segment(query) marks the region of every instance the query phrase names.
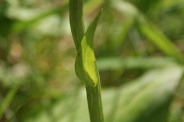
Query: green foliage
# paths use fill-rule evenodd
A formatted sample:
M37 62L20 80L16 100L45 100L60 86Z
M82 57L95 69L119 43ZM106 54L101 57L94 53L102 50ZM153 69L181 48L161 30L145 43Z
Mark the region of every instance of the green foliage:
M89 26L85 34L83 29L84 29L82 25L83 21L82 22L83 16L83 5L82 0L79 0L75 1L71 0L69 1L70 7L69 11L70 13L70 25L77 51L77 55L75 63L75 68L76 74L80 80L84 82L86 86L88 105L90 117L90 121L93 122L104 122L104 118L102 106L101 97L101 86L98 68L97 69L96 62L96 61L93 49L93 44L94 34L101 14L101 10L99 13L92 23ZM80 38L82 34L83 38Z
M130 122L148 122L146 121L155 122L165 122L167 119L169 113L168 108L170 103L173 96L171 95L175 90L181 78L183 73L183 69L179 67L175 66L171 66L171 67L160 69L151 70L138 79L118 88L110 88L102 90L102 95L105 114L106 122L125 122L123 121ZM86 101L85 95L83 90L79 90L74 95L73 93L69 94L64 99L60 99L55 103L47 106L52 106L50 110L52 114L48 113L41 109L41 111L35 117L33 112L28 120L24 120L27 122L35 121L36 122L43 122L41 121L50 122L52 121L47 118L61 118L56 121L70 121L71 117L75 117L71 120L74 122L82 122L80 121L88 122L89 120L88 110L86 106L87 102ZM69 101L75 101L75 104L74 103ZM71 106L69 110L68 106ZM59 113L65 113L64 115ZM76 100L81 100L77 102Z
M95 60L97 60L97 66L101 77L102 87L103 105L105 118L105 122L164 122L167 120L170 122L183 122L184 114L183 108L184 90L184 83L182 78L183 70L184 56L183 51L184 25L183 21L184 17L184 0L158 0L154 1L138 0L83 0L84 9L82 14L73 14L70 18L79 20L71 22L73 28L71 36L68 16L69 16L69 4L67 0L58 1L58 0L47 1L43 0L39 1L33 0L25 1L13 0L8 1L2 0L0 3L0 117L0 121L21 122L88 122L89 118L85 94L83 87L76 77L74 71L75 56L77 56L74 45L81 54L77 58L81 61L89 61L92 66L96 68ZM92 77L96 79L96 69L91 70L90 66L87 64L81 64L86 67L78 72L78 75L83 81ZM89 49L90 57L85 59L86 55L85 51L81 52L81 45L85 45L85 49ZM82 74L85 68L89 74L94 74L84 79ZM97 13L103 7L103 12L98 22L99 17ZM75 46L72 41L72 35L75 37ZM83 31L79 31L74 26L78 26ZM97 59L94 58L93 48L94 48ZM98 82L87 83L93 86ZM83 24L82 15L85 21ZM76 7L76 3L71 5ZM94 47L92 46L94 39Z
M93 41L94 33L96 29L97 25L100 15L101 11L94 20L87 30L86 34L84 34L82 41L80 43L79 48L77 54L75 65L76 74L80 79L82 81L88 85L95 86L98 84L100 78L99 77L99 72L96 65L96 60L93 49Z

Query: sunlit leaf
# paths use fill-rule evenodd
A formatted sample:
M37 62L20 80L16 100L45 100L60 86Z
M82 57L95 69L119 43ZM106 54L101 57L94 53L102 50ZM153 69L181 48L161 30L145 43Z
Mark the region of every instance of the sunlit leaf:
M96 61L93 49L93 39L94 35L97 25L101 12L99 12L99 14L97 16L88 28L86 34L83 38L81 42L81 44L77 54L75 65L76 73L77 75L80 79L81 80L87 84L92 86L96 86L99 81L99 79L98 70L96 65Z

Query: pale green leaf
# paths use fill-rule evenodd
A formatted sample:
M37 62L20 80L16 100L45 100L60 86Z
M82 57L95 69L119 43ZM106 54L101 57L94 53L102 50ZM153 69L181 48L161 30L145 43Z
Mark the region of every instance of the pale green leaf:
M119 88L114 88L102 89L103 99L103 103L105 118L105 122L164 122L167 118L169 113L169 109L172 98L178 85L183 73L183 68L176 66L171 66L171 67L159 69L155 69L148 72L138 79L131 82L123 86L117 87ZM35 110L26 117L25 122L53 122L53 120L60 122L89 122L88 107L87 109L86 95L84 90L79 90L74 93L68 94L61 99L47 106L42 106L41 111L38 111L35 117ZM48 106L49 106L49 113L48 110Z
M79 79L88 85L94 86L98 83L99 77L98 79L98 74L96 66L96 60L94 54L94 53L91 47L87 44L86 37L84 36L81 43L81 52L78 52L76 59L75 66L76 73Z
M95 56L93 50L93 39L94 35L97 25L98 22L101 14L101 10L99 13L93 21L89 26L89 28L87 30L86 34L83 38L81 42L80 47L78 51L76 59L75 66L76 73L80 80L81 80L88 85L95 86L96 86L99 81L99 75L97 67L96 62Z

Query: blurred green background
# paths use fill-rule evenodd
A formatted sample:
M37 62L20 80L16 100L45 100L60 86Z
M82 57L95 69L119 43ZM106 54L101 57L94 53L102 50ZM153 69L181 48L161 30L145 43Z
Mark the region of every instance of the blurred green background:
M92 21L98 11L103 7L103 11L95 36L95 43L94 48L101 77L102 91L102 98L105 117L105 122L184 122L184 83L183 79L184 55L184 0L90 0L84 0L84 18L86 27ZM0 122L89 122L89 118L84 85L79 80L76 76L74 66L76 52L70 30L68 12L68 0L0 0Z

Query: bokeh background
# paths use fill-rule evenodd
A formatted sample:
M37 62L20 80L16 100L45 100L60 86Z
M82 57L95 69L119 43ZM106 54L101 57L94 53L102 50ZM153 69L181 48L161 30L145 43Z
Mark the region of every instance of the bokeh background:
M184 84L182 79L184 62L184 0L88 0L84 0L84 14L85 26L87 27L101 8L103 8L103 12L95 34L94 47L101 78L104 113L106 122L184 122ZM69 21L68 0L0 0L0 122L89 122L89 118L84 85L76 76L74 66L76 52L72 38L70 28Z

